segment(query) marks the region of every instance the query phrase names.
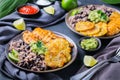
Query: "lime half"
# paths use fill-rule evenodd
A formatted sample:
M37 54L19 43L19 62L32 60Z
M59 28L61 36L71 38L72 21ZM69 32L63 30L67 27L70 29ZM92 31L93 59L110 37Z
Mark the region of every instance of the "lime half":
M98 61L94 58L95 57L85 55L84 58L84 65L90 67L94 66Z
M23 18L21 18L13 22L13 26L17 29L20 30L25 30L26 28L25 22Z
M54 15L55 14L55 10L54 7L50 6L43 8L45 12L48 12L46 13Z

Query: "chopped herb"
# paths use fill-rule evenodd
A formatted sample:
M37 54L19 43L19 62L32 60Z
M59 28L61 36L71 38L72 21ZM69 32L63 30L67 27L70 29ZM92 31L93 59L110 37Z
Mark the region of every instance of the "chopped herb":
M37 54L39 55L40 54L46 54L44 53L48 50L47 49L41 41L36 41L38 42L34 42L30 44L31 50Z

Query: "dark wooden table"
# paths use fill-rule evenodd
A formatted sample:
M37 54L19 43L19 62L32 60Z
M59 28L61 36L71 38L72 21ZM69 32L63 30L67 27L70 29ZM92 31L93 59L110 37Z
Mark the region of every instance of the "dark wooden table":
M78 44L78 40L83 36L80 36L72 32L67 26L64 21L62 21L60 22L55 25L47 27L44 29L49 29L50 30L59 32L64 34L70 37L76 44L78 48L78 54L76 60L72 63L74 64L72 64L66 68L57 72L53 72L58 75L65 80L69 80L69 78L75 74L81 67L83 63L82 59L83 61L84 52L79 48L77 44ZM91 4L102 4L104 3L100 1L102 0L81 0L82 5ZM10 79L1 73L0 74L0 80L12 80ZM108 44L110 40L102 40L102 43L104 43L104 45L102 45L102 49L103 48ZM113 5L108 5L114 7L118 9L120 9L120 7Z

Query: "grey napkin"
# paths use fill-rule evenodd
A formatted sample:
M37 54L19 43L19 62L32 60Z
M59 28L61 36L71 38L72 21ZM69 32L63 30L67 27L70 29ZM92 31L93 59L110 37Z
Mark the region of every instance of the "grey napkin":
M92 78L91 80L120 80L120 63L119 62L117 63L111 63L107 65L103 68L101 69L97 72L96 73ZM115 55L116 53L115 52L118 48L119 46L120 48L120 37L118 37L114 39L106 46L106 48L98 53L96 53L95 57L100 61L106 59L107 59ZM88 69L88 68L84 66L77 72L80 73Z

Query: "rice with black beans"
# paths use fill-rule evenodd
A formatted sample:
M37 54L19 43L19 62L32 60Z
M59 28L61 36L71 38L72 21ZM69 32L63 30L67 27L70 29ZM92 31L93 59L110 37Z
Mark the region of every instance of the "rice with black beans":
M47 67L45 63L44 58L46 56L42 55L37 55L37 54L32 52L29 45L24 42L23 40L19 39L20 40L15 40L10 42L9 50L10 52L13 48L14 49L20 53L18 54L19 62L16 64L19 66L23 68L29 69L33 71L42 71L47 69Z
M89 21L88 16L90 12L90 11L97 10L101 10L105 13L106 13L107 16L110 16L113 11L114 13L115 9L108 7L107 7L103 5L102 6L100 5L86 5L88 6L83 6L81 11L79 12L81 13L79 13L74 16L70 16L69 19L70 24L72 28L74 28L76 23L80 21Z

